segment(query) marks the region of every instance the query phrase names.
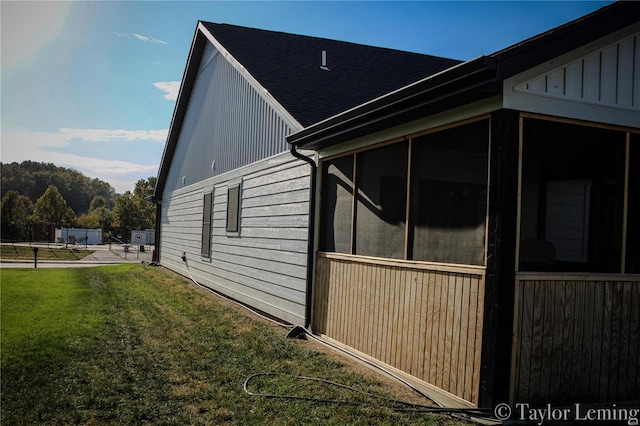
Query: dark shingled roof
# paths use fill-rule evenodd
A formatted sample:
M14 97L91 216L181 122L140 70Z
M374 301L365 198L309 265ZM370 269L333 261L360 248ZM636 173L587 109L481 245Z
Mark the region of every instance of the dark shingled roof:
M288 112L305 127L318 122L455 65L461 61L438 57L339 41L229 25L201 22L209 31ZM321 69L322 51L326 51L328 72Z

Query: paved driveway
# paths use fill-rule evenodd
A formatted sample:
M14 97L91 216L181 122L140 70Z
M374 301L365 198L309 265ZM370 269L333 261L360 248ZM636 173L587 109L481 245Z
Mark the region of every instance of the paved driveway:
M112 264L151 262L153 246L141 253L136 247L130 247L126 253L124 247L120 246L112 245L110 250L108 245L88 245L87 249L94 252L81 260L73 261L43 260L38 260L37 268L59 268L82 267L89 267ZM0 268L34 268L34 260L0 260Z

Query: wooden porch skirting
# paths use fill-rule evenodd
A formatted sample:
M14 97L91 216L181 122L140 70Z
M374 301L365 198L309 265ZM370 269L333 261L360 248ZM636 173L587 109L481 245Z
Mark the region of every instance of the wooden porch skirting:
M485 268L481 267L391 260L331 253L319 253L317 257L312 329L318 332L467 401L477 406L478 400L482 335Z
M581 403L627 401L640 400L640 276L630 275L518 273L516 279L514 336L512 374L512 402L546 403L553 402Z

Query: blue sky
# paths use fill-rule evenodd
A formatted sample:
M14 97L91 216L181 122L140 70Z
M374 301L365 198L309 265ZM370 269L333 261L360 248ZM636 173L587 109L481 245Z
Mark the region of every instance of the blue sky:
M479 2L422 1L402 2L381 1L265 2L217 2L207 1L185 2L158 1L114 2L2 2L0 6L1 24L1 134L0 157L1 162L42 161L79 170L87 176L107 181L120 193L132 189L138 179L156 175L197 21L202 20L327 38L466 60L496 51L598 9L609 2L582 1L564 2Z

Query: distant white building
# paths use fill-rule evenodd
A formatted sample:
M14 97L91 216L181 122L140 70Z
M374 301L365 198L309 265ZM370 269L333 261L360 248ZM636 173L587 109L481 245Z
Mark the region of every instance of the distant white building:
M75 241L79 243L86 244L94 245L103 244L102 229L89 229L67 228L63 228L59 229L56 229L55 234L56 240L61 239L67 242L71 242L75 237Z

